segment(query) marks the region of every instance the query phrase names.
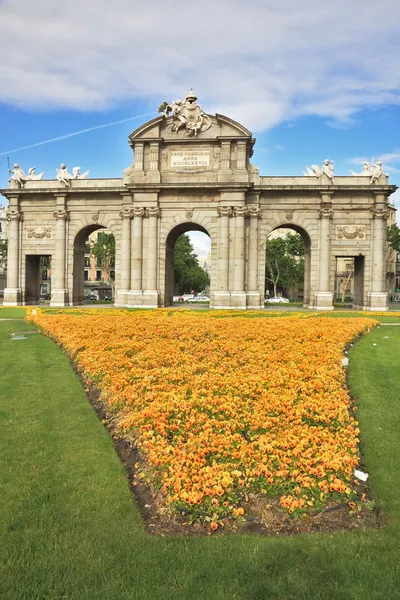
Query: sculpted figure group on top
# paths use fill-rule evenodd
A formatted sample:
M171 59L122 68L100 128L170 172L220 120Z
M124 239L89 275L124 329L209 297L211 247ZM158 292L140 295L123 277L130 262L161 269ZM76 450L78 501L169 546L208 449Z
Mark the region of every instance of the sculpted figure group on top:
M172 131L178 132L180 129L185 128L187 137L195 137L200 131L205 131L211 127L211 118L204 112L196 101L197 97L192 88L185 97L184 101L178 99L169 103L165 101L158 107L158 112L163 113L166 117L173 116L173 122L171 127Z

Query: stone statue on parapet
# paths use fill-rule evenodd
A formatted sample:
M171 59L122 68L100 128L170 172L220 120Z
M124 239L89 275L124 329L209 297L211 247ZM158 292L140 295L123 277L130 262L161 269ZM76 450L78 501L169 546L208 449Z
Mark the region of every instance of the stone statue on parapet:
M56 177L59 182L65 186L68 187L70 186L70 182L73 177L68 171L66 166L67 165L63 163L60 165L60 169L56 169L57 175Z
M311 165L311 168L306 166L306 170L303 174L306 176L310 176L319 177L324 173L333 183L334 177L334 161L327 159L325 159L323 165L320 167L316 165Z
M65 186L69 188L71 180L76 179L86 179L90 171L87 171L81 174L80 171L80 167L73 167L73 176L68 171L66 165L62 162L60 169L56 169L57 173L57 180Z
M17 183L20 187L24 187L26 180L28 179L24 172L19 166L16 162L13 169L9 169L9 174L10 172L11 176L9 180L10 182L12 181Z
M80 171L80 167L73 167L73 179L86 179L88 176L90 172L89 170L81 174Z
M165 101L158 107L158 112L162 113L167 117L171 116L174 119L170 130L177 132L183 128L185 129L187 137L195 137L200 131L205 131L211 127L211 118L201 109L200 105L196 102L197 98L193 90L190 90L183 101L178 99L170 103Z
M373 158L370 165L366 160L363 165L363 169L361 173L357 173L351 170L350 171L350 175L355 176L368 176L370 179L370 183L373 184L383 175L387 176L383 170L383 163L379 160L375 163Z
M35 173L35 167L31 167L33 168L29 168L28 173L27 179L30 180L36 180L38 181L43 179L44 172L42 172L38 174Z

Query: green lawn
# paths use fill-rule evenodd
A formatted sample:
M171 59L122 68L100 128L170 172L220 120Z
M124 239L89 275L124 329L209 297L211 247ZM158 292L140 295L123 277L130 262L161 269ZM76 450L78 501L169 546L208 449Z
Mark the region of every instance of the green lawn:
M400 598L400 459L398 449L400 425L398 359L400 344L400 327L383 326L362 339L350 351L349 380L359 405L358 417L362 428L362 449L375 497L384 511L386 524L383 529L330 534L316 534L274 539L248 535L224 536L213 535L201 538L154 537L145 532L139 512L130 495L125 474L106 431L97 419L67 359L52 342L41 335L28 335L22 340L11 340L12 332L33 330L23 322L1 321L0 326L0 502L0 600L204 600L377 599L388 600Z

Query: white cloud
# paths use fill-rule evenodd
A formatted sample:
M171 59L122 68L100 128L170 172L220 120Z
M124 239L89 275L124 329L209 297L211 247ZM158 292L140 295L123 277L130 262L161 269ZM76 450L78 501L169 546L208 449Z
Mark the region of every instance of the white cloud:
M197 231L191 231L187 234L193 246L195 252L200 262L206 260L210 252L211 248L211 241L209 237L205 233Z
M178 0L163 2L159 0L86 0L70 0L62 4L49 0L11 0L0 6L0 77L1 101L27 108L76 108L86 110L100 110L118 103L143 98L156 109L160 100L182 97L192 85L199 95L199 101L206 110L226 113L252 129L262 129L301 115L320 115L335 123L351 124L361 108L400 103L400 63L397 58L400 50L400 3L396 0L338 0L334 3L324 3L319 0L264 0L204 0L200 3Z

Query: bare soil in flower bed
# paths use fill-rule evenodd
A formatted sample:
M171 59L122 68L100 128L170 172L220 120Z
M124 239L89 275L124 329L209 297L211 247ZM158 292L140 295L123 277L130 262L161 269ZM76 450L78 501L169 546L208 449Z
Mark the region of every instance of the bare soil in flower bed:
M296 518L289 514L281 506L278 498L249 494L244 506L246 515L241 521L229 517L219 522L219 528L212 535L239 533L251 533L272 536L290 536L303 533L349 531L357 529L378 528L384 524L381 512L377 509L368 507L371 500L371 493L367 484L360 482L355 490L361 500L356 503L356 509L352 509L347 503L339 504L329 504L320 512ZM106 427L113 441L115 449L127 472L127 477L132 494L140 509L149 534L158 535L195 536L210 535L209 523L192 522L190 510L181 513L173 512L165 507L159 494L143 481L135 480L136 469L134 465L143 461L139 451L130 441L122 437L117 432L115 417L107 412L105 407L99 400L100 393L93 385L87 392L88 398L102 424ZM367 499L367 503L361 501L362 496ZM75 369L80 378L80 373Z

